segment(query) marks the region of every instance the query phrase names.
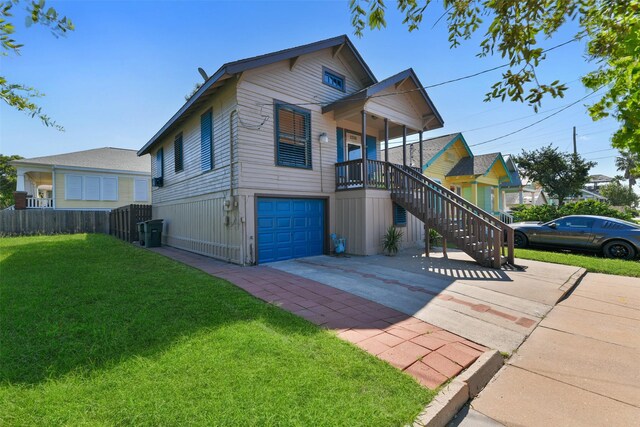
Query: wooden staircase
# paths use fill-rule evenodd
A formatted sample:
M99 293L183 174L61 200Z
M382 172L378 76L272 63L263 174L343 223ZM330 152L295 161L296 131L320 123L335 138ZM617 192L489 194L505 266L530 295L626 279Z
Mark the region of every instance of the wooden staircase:
M423 175L418 171L412 168L391 163L386 163L388 185L392 200L422 221L428 229L434 229L448 241L453 243L483 266L499 268L506 263L514 265L513 230L510 226L451 191Z

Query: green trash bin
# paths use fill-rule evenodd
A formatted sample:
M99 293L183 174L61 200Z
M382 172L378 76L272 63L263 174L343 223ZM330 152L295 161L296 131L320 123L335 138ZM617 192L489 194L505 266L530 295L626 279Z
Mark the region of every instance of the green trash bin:
M138 239L140 246L145 246L145 222L138 222L137 225L138 235Z
M163 219L155 219L155 220L144 221L144 246L148 248L151 247L161 247L161 240L163 223Z

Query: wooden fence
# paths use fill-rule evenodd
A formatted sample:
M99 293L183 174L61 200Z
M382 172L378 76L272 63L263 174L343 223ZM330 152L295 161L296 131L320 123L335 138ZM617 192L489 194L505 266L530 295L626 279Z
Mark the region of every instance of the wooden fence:
M105 211L34 209L25 210L0 210L0 236L39 235L85 233L109 233L109 212Z
M110 234L128 242L139 241L137 223L149 220L152 218L152 210L151 205L133 204L112 210L109 215L109 222Z

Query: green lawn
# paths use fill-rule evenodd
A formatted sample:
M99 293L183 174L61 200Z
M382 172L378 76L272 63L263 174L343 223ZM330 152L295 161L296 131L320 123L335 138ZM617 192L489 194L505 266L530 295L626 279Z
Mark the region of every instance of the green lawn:
M603 273L617 275L640 277L640 263L636 260L620 260L604 258L593 255L587 255L526 249L516 249L515 256L519 258L561 264L583 267L589 272Z
M234 425L375 426L402 425L412 420L435 393L419 386L412 378L308 322L253 297L225 281L102 234L0 239L0 426L11 425Z

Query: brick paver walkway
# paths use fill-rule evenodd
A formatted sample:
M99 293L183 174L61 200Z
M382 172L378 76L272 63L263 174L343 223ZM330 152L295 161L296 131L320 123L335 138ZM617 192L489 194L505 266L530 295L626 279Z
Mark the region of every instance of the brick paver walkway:
M317 325L336 331L339 337L355 344L370 353L415 377L422 385L434 389L472 364L486 348L428 323L377 303L323 284L266 266L242 267L225 263L192 253L167 247L152 249L168 257L227 280L258 298L302 317Z

